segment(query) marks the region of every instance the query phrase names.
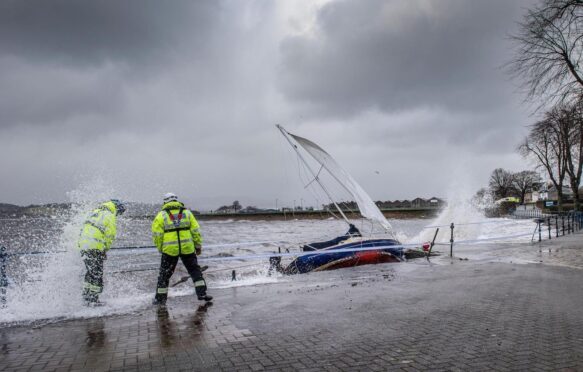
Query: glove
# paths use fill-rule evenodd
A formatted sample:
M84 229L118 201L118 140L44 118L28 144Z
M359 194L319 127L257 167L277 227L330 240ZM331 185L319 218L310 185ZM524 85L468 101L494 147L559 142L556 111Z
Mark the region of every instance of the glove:
M202 247L200 246L196 246L195 248L195 252L197 256L201 255L202 249Z

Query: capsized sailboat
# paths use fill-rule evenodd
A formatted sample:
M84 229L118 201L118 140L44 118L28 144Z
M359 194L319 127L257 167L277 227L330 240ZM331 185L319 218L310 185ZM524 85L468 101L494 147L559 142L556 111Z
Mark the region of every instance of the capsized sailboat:
M328 153L315 143L305 138L289 133L281 125L275 125L294 150L313 178L312 182L317 183L349 226L347 233L332 240L307 244L302 247L303 254L294 259L290 264L285 267L281 265L281 257L272 257L270 260L272 267L286 274L293 274L335 269L370 264L389 262L400 262L407 258L423 256L422 252L403 248L401 244L395 237L390 224L370 197L351 175L342 168ZM388 238L365 238L356 227L348 219L333 197L320 177L323 169L348 192L356 202L362 217L382 227ZM298 148L303 148L319 165L320 169L315 173Z

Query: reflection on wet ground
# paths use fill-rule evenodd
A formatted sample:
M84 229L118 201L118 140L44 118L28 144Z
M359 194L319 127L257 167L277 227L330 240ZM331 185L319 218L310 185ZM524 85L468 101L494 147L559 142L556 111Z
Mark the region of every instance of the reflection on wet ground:
M94 348L103 348L105 344L106 336L104 329L104 322L101 318L88 323L87 332L87 338L86 340L87 350Z
M454 256L461 258L466 258L474 261L485 262L528 263L541 263L559 266L564 266L583 269L582 237L581 233L539 242L525 243L497 243L466 245L454 246ZM447 258L449 254L449 249L441 258Z
M205 317L209 308L213 305L212 301L198 306L198 307L190 319L183 323L178 323L173 320L166 306L160 306L156 311L158 323L159 336L162 347L167 348L174 346L183 336L185 340L191 340L195 342L204 335L205 329Z

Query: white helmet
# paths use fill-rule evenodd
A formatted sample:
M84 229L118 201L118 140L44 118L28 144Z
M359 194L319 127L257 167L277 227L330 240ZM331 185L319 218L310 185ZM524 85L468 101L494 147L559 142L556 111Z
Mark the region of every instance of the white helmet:
M163 202L166 203L173 201L177 201L178 199L178 197L173 193L166 193L163 198Z

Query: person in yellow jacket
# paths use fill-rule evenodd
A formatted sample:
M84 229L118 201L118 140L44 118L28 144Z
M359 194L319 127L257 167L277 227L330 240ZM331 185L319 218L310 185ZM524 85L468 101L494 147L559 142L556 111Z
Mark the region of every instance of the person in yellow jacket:
M198 223L191 211L185 208L183 203L179 202L177 196L172 193L168 193L164 196L162 209L156 216L152 224L152 235L154 244L162 255L155 297L153 304L158 305L165 305L167 299L169 282L180 257L194 283L196 293L199 300L212 301L212 296L207 295L207 287L197 260L196 256L201 254L202 240Z
M106 252L111 248L116 236L117 226L116 228L117 221L116 216L123 214L125 210L124 204L115 198L102 204L88 215L81 230L78 246L81 252L86 268L83 293L83 298L88 305L99 305L99 295L103 289L103 264L106 257Z

